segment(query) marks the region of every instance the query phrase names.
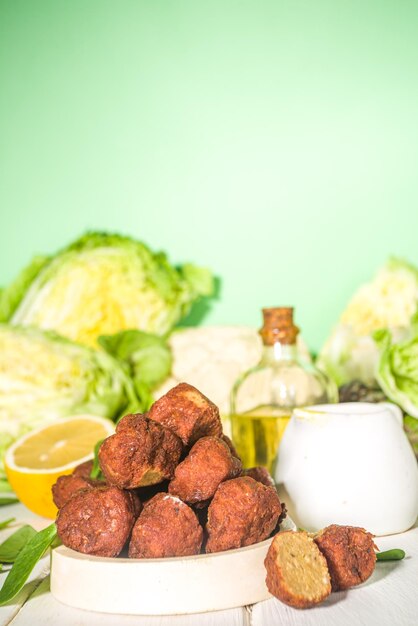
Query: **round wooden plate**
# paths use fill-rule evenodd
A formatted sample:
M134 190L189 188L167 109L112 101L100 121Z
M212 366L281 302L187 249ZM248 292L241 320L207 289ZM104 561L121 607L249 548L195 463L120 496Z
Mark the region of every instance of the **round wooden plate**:
M255 603L270 598L266 587L264 561L271 539L251 546L213 554L184 557L156 559L102 558L82 554L62 546L52 550L51 565L51 591L55 598L65 604L82 609L110 613L148 615L189 614L231 608ZM288 516L281 525L281 530L295 530L296 526Z

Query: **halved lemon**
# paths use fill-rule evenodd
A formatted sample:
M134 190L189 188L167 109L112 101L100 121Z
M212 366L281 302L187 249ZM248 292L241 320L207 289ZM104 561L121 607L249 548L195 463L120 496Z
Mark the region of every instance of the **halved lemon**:
M109 419L90 415L79 415L58 420L52 424L45 425L19 438L7 451L4 462L7 476L11 486L19 500L31 510L39 515L50 518L55 518L57 511L52 499L51 487L60 475L70 474L77 465L93 458L94 454L94 447L98 441L113 434L115 426Z

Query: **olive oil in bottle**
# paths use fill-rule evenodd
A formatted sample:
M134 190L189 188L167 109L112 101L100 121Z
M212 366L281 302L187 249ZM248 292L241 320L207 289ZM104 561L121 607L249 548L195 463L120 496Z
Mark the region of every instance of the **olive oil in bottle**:
M319 370L311 364L303 362L299 359L296 340L299 329L293 324L293 309L288 306L263 309L264 325L260 332L264 345L262 358L259 364L242 375L235 384L232 391L230 413L232 439L245 467L264 466L274 475L279 444L294 408L314 404L336 402L338 398L336 386Z
M263 466L272 471L279 443L290 418L290 412L276 407L268 406L260 406L246 413L231 415L231 423L232 437L239 454L245 467Z

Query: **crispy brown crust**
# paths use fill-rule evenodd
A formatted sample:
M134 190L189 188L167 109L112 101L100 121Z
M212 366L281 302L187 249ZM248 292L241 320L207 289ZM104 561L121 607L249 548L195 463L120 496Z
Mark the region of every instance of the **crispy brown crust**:
M130 498L132 511L134 515L134 517L136 520L139 516L143 508L143 505L138 494L133 490L126 490L125 492L128 496Z
M279 557L279 545L281 541L285 541L292 537L292 535L299 534L294 531L283 531L276 535L271 544L264 562L267 571L266 582L267 587L270 593L284 603L295 608L304 609L314 607L328 597L331 592L331 585L326 561L314 542L306 533L303 533L308 541L316 559L323 564L323 576L328 578L329 584L313 598L306 595L302 595L291 588L291 584L286 580Z
M142 416L137 416L135 428L128 426L122 428L115 434L105 439L99 450L99 461L101 469L108 483L124 489L133 489L139 487L157 484L166 479L171 479L181 454L182 446L180 439L173 433L159 424Z
M226 443L229 448L232 455L233 456L240 460L242 460L241 459L232 441L227 435L223 434L222 433L221 439Z
M267 538L274 529L282 510L280 502L276 492L271 487L267 487L249 477L241 477L221 483L208 509L208 520L206 528L208 535L206 547L207 552L216 552L251 545Z
M133 501L130 494L115 487L105 486L90 490L83 490L73 495L70 499L60 510L56 521L58 534L63 544L68 547L82 553L106 557L115 557L120 553L128 539L135 520Z
M183 443L187 446L193 445L199 438L210 435L220 437L222 433L222 427L218 407L193 386L186 383L180 383L154 403L149 411L149 418L160 423L171 430L179 436Z
M176 467L174 478L169 485L169 493L177 496L187 503L193 503L204 502L212 498L221 482L239 476L242 469L242 462L232 455L228 446L221 438L213 437L203 437L196 442L185 459Z
M90 480L74 474L60 476L52 487L52 495L54 503L57 507L59 509L75 494L80 491L85 489L90 490L101 484L97 481Z
M143 422L143 419L148 417L148 413L141 414L140 412L135 414L128 414L121 418L117 424L116 429L116 433L127 429L128 428L137 428L141 429L141 426Z
M203 536L203 531L195 514L190 507L175 497L161 492L147 502L133 529L129 549L129 558L157 558L183 556L198 554L201 547Z
M268 487L272 487L275 488L275 484L273 478L265 467L259 466L250 468L243 470L243 475L248 476L261 483Z
M373 541L373 535L362 528L348 526L330 525L315 536L315 541L327 561L331 577L333 591L345 590L361 583L368 579L374 571L376 560L375 549L377 549Z
M86 479L90 479L90 475L93 468L93 460L89 460L79 465L73 470L72 474Z

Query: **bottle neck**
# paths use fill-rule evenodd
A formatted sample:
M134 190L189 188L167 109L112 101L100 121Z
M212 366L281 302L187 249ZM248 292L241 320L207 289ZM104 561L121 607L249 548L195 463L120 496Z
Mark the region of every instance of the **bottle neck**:
M263 349L262 362L269 363L286 360L290 361L297 360L297 347L296 343L292 344L284 344L276 341L273 345L264 345Z

